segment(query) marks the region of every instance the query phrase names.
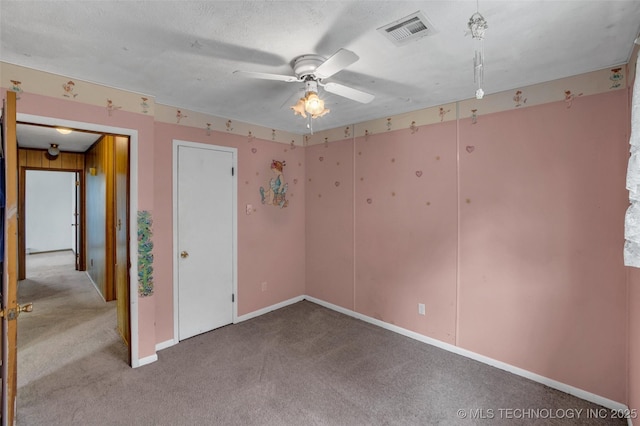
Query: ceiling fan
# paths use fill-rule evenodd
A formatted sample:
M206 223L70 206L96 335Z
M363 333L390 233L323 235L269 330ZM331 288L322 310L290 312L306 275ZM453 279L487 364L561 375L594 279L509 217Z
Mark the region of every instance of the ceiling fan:
M318 85L328 92L362 103L369 103L374 99L374 95L334 82L323 83L323 80L332 76L357 61L359 57L353 52L345 49L340 49L327 59L317 55L309 54L300 56L294 59L292 63L293 75L285 75L243 71L237 70L233 74L244 77L289 82L305 82L305 96L299 99L296 105L290 107L296 113L306 118L308 113L311 118L319 118L330 111L324 108L324 102L318 96Z

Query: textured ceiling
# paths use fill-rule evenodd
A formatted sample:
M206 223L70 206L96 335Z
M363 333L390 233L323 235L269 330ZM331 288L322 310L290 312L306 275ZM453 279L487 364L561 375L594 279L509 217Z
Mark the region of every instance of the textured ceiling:
M488 94L627 63L640 27L640 1L450 1L65 1L1 1L0 60L10 63L154 96L155 102L300 134L307 133L306 121L288 109L302 93L303 84L241 78L232 74L236 70L292 75L291 60L306 53L328 57L342 47L355 52L361 59L328 79L376 95L372 102L364 105L321 90L330 113L313 121L315 130L329 129L473 97L475 90L472 65L473 43L466 24L477 7L489 23L485 39L485 90ZM375 29L417 11L422 11L435 27L436 33L398 48Z

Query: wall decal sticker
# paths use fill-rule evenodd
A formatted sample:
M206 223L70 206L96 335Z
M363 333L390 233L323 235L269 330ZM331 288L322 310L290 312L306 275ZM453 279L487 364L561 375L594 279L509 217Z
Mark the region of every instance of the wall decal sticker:
M369 137L369 135L370 135L368 130L365 130L365 141L367 141Z
M395 161L395 158L392 158L391 161L393 163L395 163L396 159Z
M367 198L366 201L368 204L372 204L373 201L372 198Z
M75 83L71 80L63 84L62 87L64 91L63 96L69 98L75 98L79 95L76 93L74 93Z
M515 107L519 107L526 103L527 102L527 98L524 98L522 94L522 91L519 90L518 89L513 97L514 102L516 103Z
M256 149L255 147L251 149L251 151L253 154L257 153L257 147Z
M475 146L474 146L469 145L465 147L466 151L470 154L474 152L475 148Z
M232 120L228 120L225 125L227 131L232 131L233 129L232 124Z
M391 194L392 197L395 197L396 196L396 192L394 190Z
M439 161L441 157L440 156L436 156L436 160Z
M180 109L177 109L176 112L176 116L177 124L181 123L180 122L183 118L187 118L187 114L186 116Z
M450 110L446 110L446 112L443 107L440 107L439 110L440 121L443 122L446 114L450 112Z
M297 184L298 183L298 179L296 178L294 178L293 181L294 184Z
M415 121L412 121L410 126L411 134L415 134L419 129Z
M271 134L271 138L274 142L276 138L276 130L274 129L272 129Z
M319 195L318 193L318 197L321 198L322 196L321 192Z
M283 208L288 206L288 200L285 199L288 187L288 183L285 183L283 171L286 165L286 161L273 160L270 167L273 176L269 181L268 188L260 187L261 200L262 204L267 204Z
M419 170L415 172L416 175L419 179L423 174L424 173L420 170Z
M469 204L471 203L471 199L470 198L466 198L466 203Z
M148 98L144 97L141 97L142 102L140 104L140 108L141 106L142 113L147 114L149 110Z
M319 157L319 161L321 162L324 161L324 157L320 156L322 157Z
M328 148L329 144L328 143L328 137L325 137L324 140L324 147L327 148Z
M341 186L340 185L340 182L338 181L337 181L333 184L337 187Z
M426 203L427 206L430 206L431 204L430 200L429 202L428 200Z
M298 166L301 167L302 166L302 162L298 162Z
M621 86L621 82L624 77L622 73L621 72L622 68L613 68L615 69L611 69L611 75L609 78L613 83L611 87L610 88L612 89L617 88Z
M254 137L251 131L249 131L248 134L248 138L247 142L250 143L254 138Z
M20 99L20 95L23 91L23 89L21 87L22 82L15 80L10 80L11 84L12 85L11 90L16 93L16 100L18 100Z
M111 116L112 116L113 111L123 108L121 106L117 106L113 104L112 100L108 99L107 98L107 103L106 107L108 115Z
M477 122L477 117L478 119L477 113L477 109L472 109L471 111L472 113L471 118L471 122L472 124L476 124Z
M308 145L310 140L310 136L309 135L305 135L304 140L304 145L306 146Z
M392 118L387 118L387 129L389 132L392 128Z
M211 124L212 123L206 123L206 129L205 127L206 135L209 136L211 135L211 129L212 131Z
M573 101L576 98L583 95L583 93L577 94L578 95L572 94L570 90L565 90L564 94L565 98L564 100L567 106L567 108L571 108Z
M293 139L290 144L291 150L292 150L296 149L295 142Z
M137 225L138 229L137 233L138 247L138 290L139 296L144 297L149 296L153 294L153 243L151 239L152 235L152 217L149 211L144 210L137 213Z
M347 138L351 136L351 133L350 128L348 125L345 129L344 134L345 138Z

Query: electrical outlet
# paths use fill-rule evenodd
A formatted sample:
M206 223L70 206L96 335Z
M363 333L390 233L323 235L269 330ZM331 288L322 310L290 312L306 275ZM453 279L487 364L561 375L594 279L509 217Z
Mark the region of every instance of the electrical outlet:
M261 285L261 289L263 292L267 290L267 282L265 281L266 282L262 282Z
M419 303L418 306L418 313L421 315L426 315L425 310L425 304Z

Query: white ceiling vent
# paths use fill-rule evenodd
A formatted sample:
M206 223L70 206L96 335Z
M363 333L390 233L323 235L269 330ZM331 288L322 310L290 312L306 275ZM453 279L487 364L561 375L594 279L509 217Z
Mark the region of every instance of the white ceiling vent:
M396 45L400 46L416 40L425 36L432 35L437 32L431 23L422 12L418 11L417 12L379 28L377 30Z

